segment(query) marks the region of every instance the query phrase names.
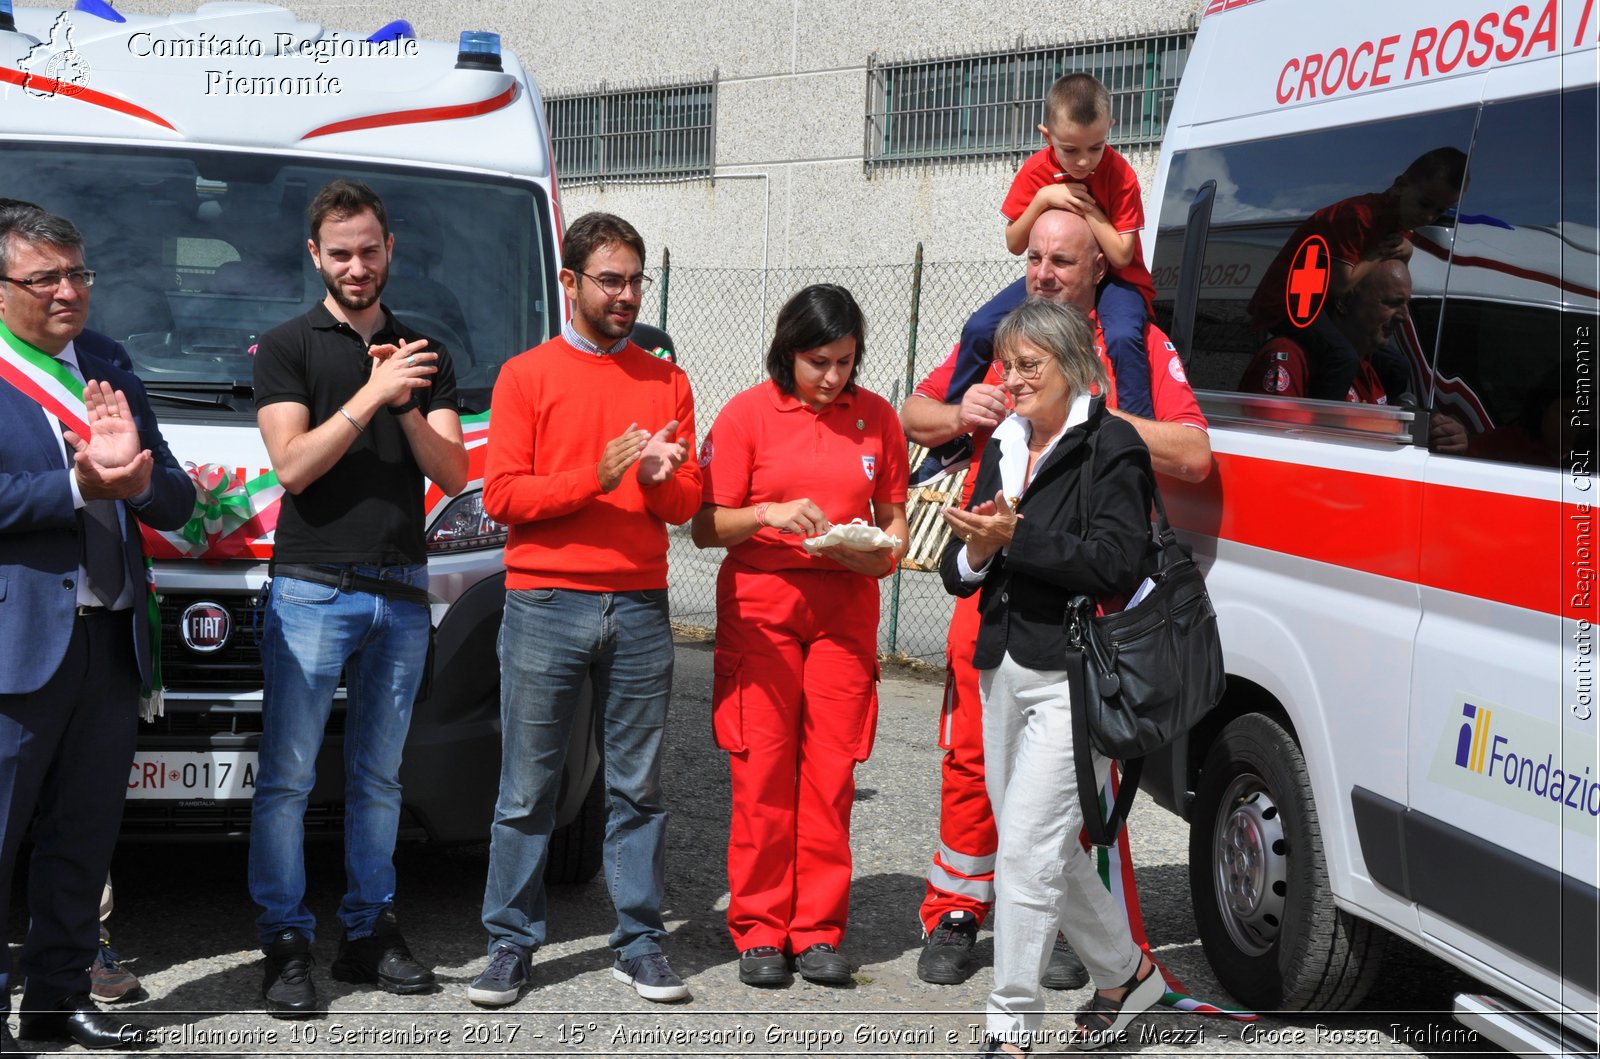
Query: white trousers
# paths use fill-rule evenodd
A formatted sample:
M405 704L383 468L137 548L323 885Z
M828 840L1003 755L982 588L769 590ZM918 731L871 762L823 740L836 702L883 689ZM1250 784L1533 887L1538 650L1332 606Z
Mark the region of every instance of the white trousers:
M995 871L994 986L987 1003L987 1033L1019 1045L1039 1031L1045 1009L1040 983L1058 928L1063 932L1085 964L1097 988L1117 988L1134 975L1142 959L1124 915L1101 880L1093 857L1078 844L1082 821L1074 762L1071 708L1066 671L1036 671L1021 666L1006 655L997 668L980 672L986 783L998 830L998 848ZM1095 754L1096 784L1103 788L1110 762Z

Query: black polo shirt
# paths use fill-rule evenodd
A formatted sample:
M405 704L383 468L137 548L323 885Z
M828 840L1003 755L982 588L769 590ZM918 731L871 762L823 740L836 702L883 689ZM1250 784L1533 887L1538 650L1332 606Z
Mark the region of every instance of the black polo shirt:
M423 524L424 476L411 451L398 418L380 409L335 465L298 495L284 493L275 536L274 558L285 562L393 565L426 562ZM256 406L290 401L308 407L312 427L340 416L339 409L367 382L372 364L367 344L351 326L338 320L320 302L308 312L269 331L259 341L253 370ZM456 379L447 349L430 339L429 350L440 354L431 386L417 391L423 415L436 408L457 408ZM427 337L402 324L384 307L384 322L373 337L372 344L398 344Z

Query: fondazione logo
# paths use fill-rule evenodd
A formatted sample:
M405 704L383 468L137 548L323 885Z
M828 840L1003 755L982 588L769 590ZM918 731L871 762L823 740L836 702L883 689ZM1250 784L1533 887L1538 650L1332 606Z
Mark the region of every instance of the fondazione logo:
M1600 772L1593 733L1568 730L1517 711L1462 696L1440 733L1429 777L1431 781L1536 818L1594 835L1600 815Z

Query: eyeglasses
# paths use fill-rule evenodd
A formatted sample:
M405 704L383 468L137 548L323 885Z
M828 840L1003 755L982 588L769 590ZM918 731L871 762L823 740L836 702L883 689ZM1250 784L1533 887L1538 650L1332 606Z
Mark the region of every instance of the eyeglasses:
M84 269L77 269L68 271L49 273L24 279L0 275L0 280L24 287L37 292L52 293L65 281L77 290L83 290L93 286L96 276L96 271Z
M1035 380L1041 375L1044 367L1050 361L1040 358L1019 358L1010 362L996 357L993 363L1003 381L1013 369L1020 378L1030 381Z
M610 274L598 276L580 272L577 274L593 281L610 297L618 297L626 287L636 293L641 293L650 286L651 278L641 273L630 277L623 277Z

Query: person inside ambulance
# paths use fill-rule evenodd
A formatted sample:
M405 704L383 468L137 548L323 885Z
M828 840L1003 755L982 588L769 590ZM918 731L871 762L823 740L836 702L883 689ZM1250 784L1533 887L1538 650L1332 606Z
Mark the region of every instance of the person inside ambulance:
M1561 371L1559 365L1541 375L1517 404L1515 413L1509 420L1469 437L1467 455L1482 459L1550 467L1561 466L1564 452L1570 452L1568 433L1593 422L1593 416L1585 402L1585 396L1568 386L1566 399L1562 400Z
M1397 347L1399 329L1406 319L1412 290L1409 268L1402 260L1392 259L1381 262L1339 298L1330 301L1324 312L1329 324L1357 354L1357 367L1344 398L1347 402L1385 405L1413 402L1411 387L1392 393L1393 374L1387 384L1375 365L1375 357L1386 353L1392 361L1404 359ZM1283 336L1268 340L1245 369L1238 388L1243 392L1302 398L1309 396L1320 358L1329 355L1323 345L1309 341L1303 345ZM1429 448L1447 454L1464 454L1467 446L1466 430L1459 421L1441 413L1432 413L1429 423Z
M727 862L730 895L726 923L739 956L739 978L745 985L772 987L789 983L789 959L803 979L825 985L849 985L853 971L839 948L845 934L852 869L849 833L855 766L869 757L877 721L877 631L880 611L879 580L893 571L908 539L905 509L909 471L906 441L894 406L857 384L864 344L865 317L849 290L832 283L804 287L780 309L767 359L768 380L733 397L721 411L700 450L705 502L691 524L695 545L728 549L717 578L717 623L712 700L714 738L730 759L732 809Z

